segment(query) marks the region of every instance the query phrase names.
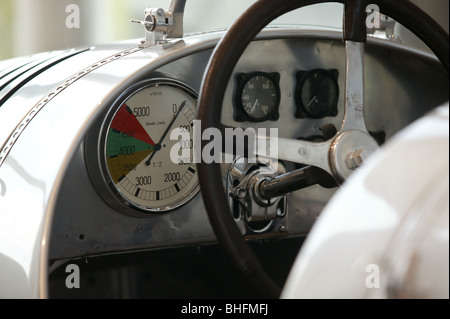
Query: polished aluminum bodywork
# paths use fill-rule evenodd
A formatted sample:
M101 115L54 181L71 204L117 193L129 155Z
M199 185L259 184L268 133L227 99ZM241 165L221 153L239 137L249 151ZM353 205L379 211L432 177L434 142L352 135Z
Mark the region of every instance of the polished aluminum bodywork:
M170 47L154 46L139 49L137 40L106 46L82 48L79 53L41 72L25 83L0 107L0 188L0 281L9 291L0 290L0 297L47 297L49 261L123 252L188 245L202 245L216 242L200 196L194 198L183 207L170 213L143 218L118 213L101 198L93 186L86 165L93 165L87 160L86 152L97 152L94 145L104 117L119 95L130 86L144 79L163 76L184 82L198 92L204 71L213 48L223 34L219 32L187 36ZM369 131L385 131L387 139L430 109L448 99L448 79L436 59L428 54L402 47L394 43L371 38L366 46L365 68L366 98L366 124ZM335 68L345 75L345 48L338 32L326 31L315 32L294 28L271 28L265 31L249 47L235 68L236 72L264 71L280 73L281 98L280 117L284 122L242 123L243 126L279 128L278 136L291 139L316 135L321 124L332 123L339 126L343 118L344 94L340 95L338 116L332 118L299 120L294 118L295 71L316 68ZM336 189L322 189L317 185L288 196L287 236L301 236L309 231L316 218ZM224 103L222 118L224 124L237 125L233 120L233 103L234 79L230 79ZM297 157L300 151L282 148L282 152L294 151ZM344 79L339 77L339 87L344 88ZM224 167L224 182L228 168Z

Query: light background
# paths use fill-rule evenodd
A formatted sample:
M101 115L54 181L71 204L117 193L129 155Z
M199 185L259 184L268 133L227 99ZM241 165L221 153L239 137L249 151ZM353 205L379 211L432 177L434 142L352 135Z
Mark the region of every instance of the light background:
M169 0L0 0L0 60L15 57L28 55L39 52L106 43L135 38L143 38L143 30L142 26L130 23L130 19L143 19L144 9L148 7L155 7L168 8ZM256 0L187 0L184 25L185 32L193 32L224 28L229 25ZM342 5L333 3L308 7L279 18L276 23L290 23L312 25L327 25L341 29L342 19ZM437 20L449 32L448 22L449 0L413 0L416 4L420 6ZM81 24L79 29L68 29L65 22L68 15L65 8L70 4L76 4L80 9L80 16ZM409 42L409 36L405 34L404 41Z

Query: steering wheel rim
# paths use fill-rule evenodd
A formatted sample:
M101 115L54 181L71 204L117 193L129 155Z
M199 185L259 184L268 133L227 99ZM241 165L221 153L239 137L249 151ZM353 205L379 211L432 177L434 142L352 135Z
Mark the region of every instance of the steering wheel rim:
M343 32L344 40L359 42L366 42L365 9L368 4L377 4L382 13L392 18L410 30L429 47L441 62L448 73L449 67L449 46L447 33L430 17L419 8L408 1L370 0L340 0L336 1L324 0L259 0L246 10L236 21L220 41L213 52L204 75L200 91L198 118L202 124L201 134L210 127L222 127L220 120L225 90L234 68L247 46L266 25L283 14L302 7L314 4L330 2L339 2L344 4L344 23ZM254 253L239 231L229 209L225 209L228 205L223 184L216 182L221 180L220 164L214 163L208 164L202 161L198 165L199 180L203 198L210 222L219 241L237 269L261 297L270 298L278 298L281 290L263 269ZM202 141L202 150L208 141Z

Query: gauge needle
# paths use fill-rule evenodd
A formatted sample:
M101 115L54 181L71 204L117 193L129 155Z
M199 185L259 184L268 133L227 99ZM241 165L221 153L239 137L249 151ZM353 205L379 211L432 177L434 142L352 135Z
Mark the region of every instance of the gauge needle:
M182 102L178 110L178 111L168 126L166 130L162 136L160 140L154 147L154 149L148 160L145 163L148 167L151 163L151 161L156 152L160 150L161 148L161 144L173 125L177 118L179 114L180 114L186 103L186 100Z
M317 96L319 92L320 88L321 90L321 86L320 83L314 93L312 98L306 106L307 107L309 107L315 99L316 100L317 100Z
M306 106L307 107L309 107L315 99L317 99L316 95L313 96L313 97Z
M257 98L250 112L251 115L253 113L258 102L258 100Z

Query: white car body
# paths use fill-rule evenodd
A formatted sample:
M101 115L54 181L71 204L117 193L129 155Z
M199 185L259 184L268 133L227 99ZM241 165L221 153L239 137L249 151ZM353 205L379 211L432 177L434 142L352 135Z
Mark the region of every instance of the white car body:
M302 248L283 291L283 297L290 298L448 298L449 240L449 167L449 110L448 103L414 123L395 136L386 146L378 151L361 171L353 175L329 203Z

